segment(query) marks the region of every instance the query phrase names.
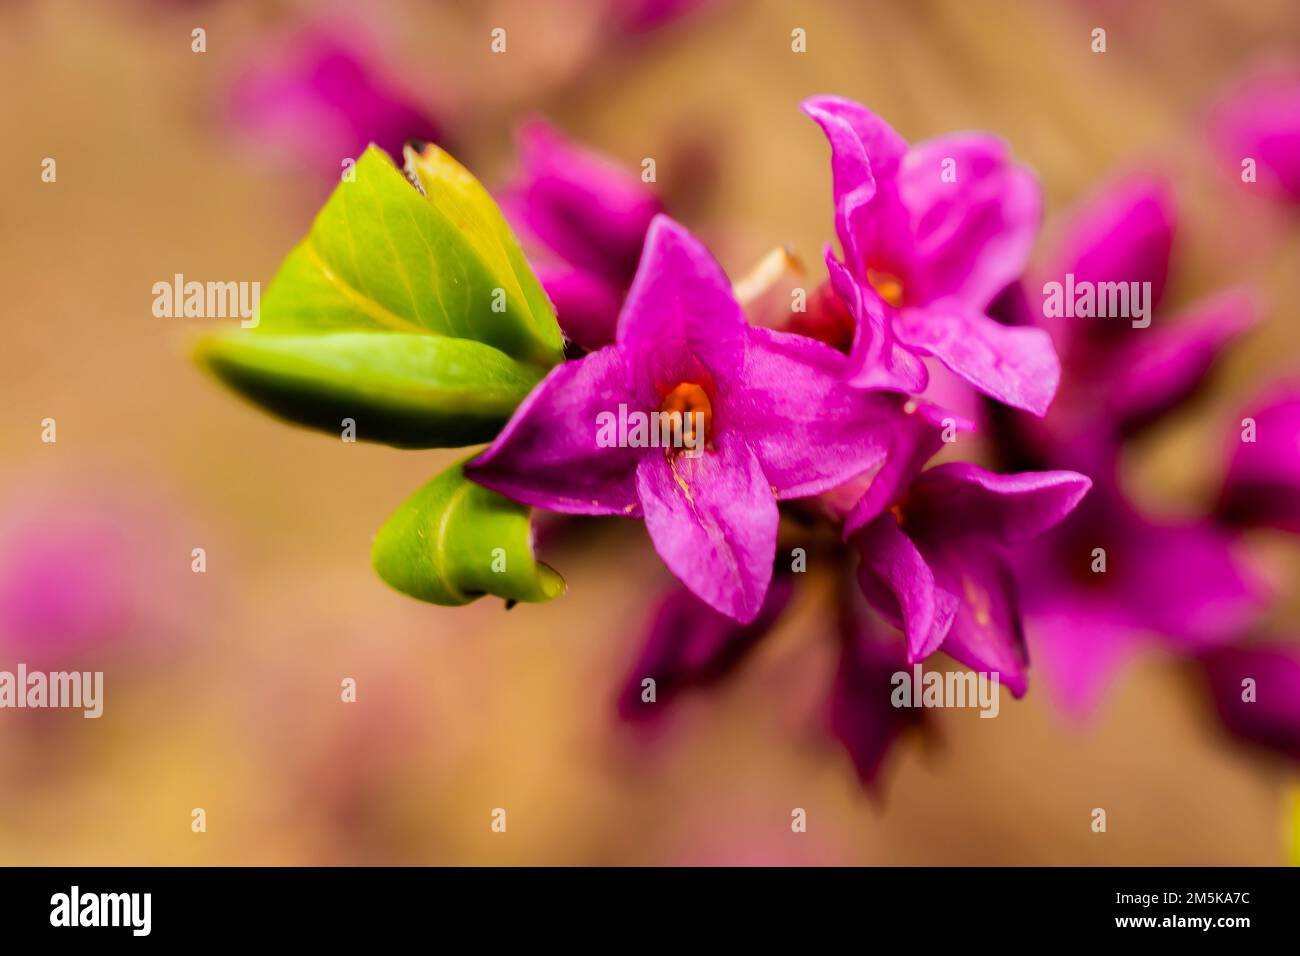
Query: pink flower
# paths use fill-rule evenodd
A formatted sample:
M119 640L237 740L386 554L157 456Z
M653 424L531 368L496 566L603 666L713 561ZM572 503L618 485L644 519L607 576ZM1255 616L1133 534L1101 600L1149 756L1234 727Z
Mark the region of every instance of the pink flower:
M1211 144L1233 176L1244 182L1248 161L1254 172L1255 182L1270 198L1300 204L1300 69L1292 66L1260 71L1237 83L1211 109L1209 127Z
M899 397L844 388L845 356L812 339L749 326L722 270L699 242L666 216L653 220L639 270L620 315L616 343L554 369L530 394L492 445L464 469L471 479L519 501L558 512L643 517L656 550L676 576L705 603L742 622L752 621L761 609L772 573L778 518L777 500L817 495L880 463L903 416ZM654 419L673 410L700 417L702 452L688 456L680 448L608 446L599 437L600 416L629 411Z
M1021 602L1007 559L1012 548L1036 538L1070 514L1092 486L1088 478L1072 471L1039 472L999 475L965 462L935 466L914 477L905 470L883 470L845 520L844 535L860 553L859 583L868 600L879 613L906 633L908 662L920 661L939 649L975 670L996 672L1016 697L1025 693L1027 662L1020 613ZM914 461L928 457L924 445Z
M372 53L356 31L315 26L298 33L240 76L231 91L230 109L236 126L280 152L315 166L324 176L340 177L344 158L357 158L372 141L393 156L401 156L404 143L411 139L442 141L443 129L418 101L382 70L380 58Z
M892 128L861 105L838 97L820 96L804 101L803 110L819 124L831 144L836 228L844 260L838 263L828 247L826 258L832 285L858 323L849 372L853 385L922 393L930 379L922 358L930 355L981 392L1007 404L1043 415L1055 394L1060 368L1049 336L1038 328L1008 328L987 317L986 310L997 294L1022 273L1041 217L1041 201L1036 181L1028 170L1012 162L1004 144L994 137L973 133L951 134L910 147Z

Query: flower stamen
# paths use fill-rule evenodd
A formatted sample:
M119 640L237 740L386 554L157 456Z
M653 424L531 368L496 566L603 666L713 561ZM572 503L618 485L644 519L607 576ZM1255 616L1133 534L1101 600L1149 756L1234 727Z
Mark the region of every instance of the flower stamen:
M676 416L680 422L681 432L681 447L689 449L704 449L711 433L712 407L707 392L699 384L684 382L679 384L664 396L660 410L663 415Z
M901 280L892 274L868 269L867 274L868 281L880 297L893 308L900 308L904 300L904 288Z

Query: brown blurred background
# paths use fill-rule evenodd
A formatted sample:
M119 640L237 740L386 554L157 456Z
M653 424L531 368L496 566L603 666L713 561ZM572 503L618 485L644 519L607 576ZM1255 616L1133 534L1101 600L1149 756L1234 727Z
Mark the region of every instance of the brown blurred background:
M454 456L352 444L276 423L217 388L186 359L187 341L210 321L154 318L151 285L172 278L268 281L330 185L253 145L229 126L230 85L264 45L300 24L348 11L330 4L134 2L0 4L0 307L2 311L0 461L3 526L89 512L124 530L120 553L134 580L128 633L77 660L106 670L105 715L96 722L73 712L0 713L0 864L532 863L1275 864L1286 861L1296 772L1225 741L1178 662L1154 655L1124 673L1091 723L1066 723L1043 692L1004 702L999 720L941 712L942 746L895 751L881 801L868 798L821 727L835 651L811 594L735 680L688 703L653 746L633 745L614 717L613 696L638 647L640 620L668 579L638 525L616 523L554 556L570 592L548 606L435 608L385 589L368 567L370 537L400 501ZM1217 481L1224 428L1260 382L1297 367L1300 232L1277 211L1242 204L1211 163L1200 125L1205 104L1237 72L1300 43L1300 10L1292 0L1168 2L724 2L616 47L590 17L591 3L367 3L365 20L388 71L452 132L459 157L491 184L509 172L514 122L534 112L629 164L659 156L659 183L679 217L711 243L733 276L773 246L791 241L816 270L832 221L827 147L796 104L814 92L859 98L913 140L962 127L998 132L1043 178L1049 242L1061 213L1107 176L1147 163L1172 172L1182 205L1171 296L1176 304L1231 284L1254 281L1266 295L1268 321L1232 353L1209 399L1160 430L1129 462L1141 502L1166 515L1192 512ZM1257 553L1289 594L1300 568L1284 543L1261 538ZM1300 613L1291 595L1273 622L1294 637ZM489 54L491 27L508 28L508 54ZM790 833L791 807L808 810L808 834ZM791 28L807 29L808 54L790 53ZM1089 52L1092 27L1108 29L1108 52ZM1107 808L1108 833L1090 832L1091 808ZM339 702L342 678L358 680L358 703ZM207 574L190 572L192 548L207 549ZM57 444L39 441L43 418L57 419ZM508 810L507 834L489 830L494 807ZM57 159L57 183L40 181L42 158ZM195 26L207 30L207 53L190 52ZM191 832L192 808L207 810L207 832Z

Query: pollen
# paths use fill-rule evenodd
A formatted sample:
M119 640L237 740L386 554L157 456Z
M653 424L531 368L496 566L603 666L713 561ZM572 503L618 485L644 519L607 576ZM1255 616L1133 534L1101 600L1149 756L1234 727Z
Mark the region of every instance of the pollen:
M904 288L900 279L889 273L868 270L867 274L868 280L879 296L890 305L895 308L901 307L904 299Z
M701 385L684 381L675 387L664 396L661 406L661 412L665 415L680 415L683 447L691 448L704 448L711 434L712 408L708 394ZM696 435L697 427L701 430L702 434Z

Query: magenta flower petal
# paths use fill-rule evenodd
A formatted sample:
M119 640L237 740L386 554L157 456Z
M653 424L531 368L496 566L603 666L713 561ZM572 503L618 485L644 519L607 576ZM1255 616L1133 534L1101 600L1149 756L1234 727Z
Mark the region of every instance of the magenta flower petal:
M505 190L503 200L513 221L542 242L548 249L573 266L625 285L636 270L646 232L654 216L663 210L657 197L637 176L601 154L577 146L540 119L526 123L519 132L521 163L519 175Z
M832 148L832 185L834 200L836 233L840 240L843 254L850 263L859 264L864 260L857 238L870 225L871 201L876 196L876 185L869 158L861 138L846 118L823 106L838 103L834 98L825 97L804 101L802 110L818 123Z
M1017 697L1026 691L1027 657L1016 584L1003 555L1006 547L1037 536L1070 514L1091 485L1089 479L1072 471L998 475L966 463L937 466L904 484L934 442L923 421L917 422L914 436L896 449L898 455L876 476L882 490L870 487L852 518L871 521L851 534L862 560L858 583L870 603L907 633L910 661L919 660L938 648L975 669L997 673ZM891 496L897 501L886 514L882 507Z
M943 446L944 419L949 418L957 430L972 430L974 425L928 403L918 402L905 407L906 418L893 430L892 441L886 462L875 474L844 518L843 535L846 540L855 532L869 523L900 499L924 466Z
M629 375L619 351L605 348L581 359L558 366L530 393L492 445L464 468L467 478L523 503L565 513L597 515L638 515L635 473L641 450L597 445L597 416L632 401L628 385Z
M921 474L902 495L893 515L883 514L853 537L864 559L860 582L864 595L891 620L901 621L909 640L909 658L919 659L938 646L957 660L979 670L996 672L1017 697L1025 692L1027 659L1015 582L1002 556L1004 547L1038 535L1068 514L1087 491L1090 480L1071 472L998 475L965 463L939 466ZM898 603L891 605L884 591ZM898 538L910 539L906 546Z
M828 123L834 120L851 138L851 142L839 134L832 143L832 151L843 146L849 154L856 154L855 145L868 160L876 176L885 179L892 179L898 175L899 168L908 150L907 142L888 123L858 102L834 95L818 95L804 100L800 108L825 130Z
M1220 648L1206 653L1201 661L1217 711L1224 724L1234 735L1278 752L1296 761L1300 761L1300 643L1271 641L1263 643Z
M520 170L502 192L501 202L509 220L519 231L543 285L555 305L559 322L566 336L589 351L613 343L621 301L636 271L649 224L662 207L655 193L634 174L607 157L574 144L541 120L533 120L519 129Z
M1250 76L1236 85L1212 108L1210 119L1210 139L1225 165L1239 182L1243 171L1243 160L1252 159L1255 164L1256 182L1273 197L1292 202L1300 202L1300 70L1291 68L1269 69Z
M1077 212L1065 229L1068 238L1059 251L1046 278L1063 282L1066 274L1073 273L1076 282L1151 282L1151 309L1159 303L1167 280L1176 216L1172 192L1164 181L1143 176L1132 176L1108 185Z
M959 133L928 140L913 147L902 166L898 186L904 204L911 214L915 239L908 292L910 302L923 303L954 297L981 313L1004 287L1022 275L1042 218L1041 189L1032 173L1012 161L1004 141L984 134ZM951 169L953 181L946 181L945 169Z
M1300 534L1300 383L1289 383L1275 389L1235 424L1226 476L1219 506L1219 512L1234 523L1271 527Z
M846 610L840 614L840 635L841 651L831 695L829 719L831 733L845 747L863 785L876 785L886 754L901 735L922 725L926 715L922 708L899 708L892 706L893 675L907 667L904 645L899 641L878 633L876 627L863 619L861 614Z
M893 433L903 420L903 401L899 396L861 391L844 387L845 356L830 347L803 336L756 328L749 330L745 355L745 388L731 392L730 426L744 431L779 499L811 497L883 462Z
M350 25L317 26L293 35L278 51L263 58L265 64L250 68L237 79L231 91L231 112L234 123L243 130L296 160L314 163L323 175L338 178L343 158L357 158L371 141L393 156L399 156L407 139L442 140L441 126L418 102L380 69L381 57L368 49L363 37Z
M1105 388L1106 415L1121 432L1130 432L1175 408L1201 386L1226 344L1253 325L1256 319L1250 296L1243 292L1229 292L1197 305L1186 316L1143 332L1129 347L1110 357L1113 366Z
M1161 645L1182 653L1195 652L1236 636L1251 627L1259 610L1257 587L1234 556L1232 532L1215 522L1201 521L1175 525L1155 524L1134 511L1109 478L1102 476L1074 513L1055 530L1016 550L1014 557L1033 653L1045 663L1049 684L1069 712L1080 716L1094 705L1104 686L1126 659L1144 649Z
M1049 608L1058 587L1099 609L1107 606L1113 619L1129 622L1134 628L1163 636L1186 648L1221 642L1250 628L1259 609L1259 585L1236 555L1237 534L1212 520L1157 524L1136 513L1113 488L1105 484L1093 489L1077 511L1059 530L1038 540L1024 552L1026 593ZM1092 572L1096 547L1105 550L1106 572Z
M907 144L888 124L858 103L835 96L817 96L804 101L800 108L821 127L832 149L832 179L836 230L849 272L863 278L868 261L888 264L891 269L901 271L912 259L912 241L908 213L897 188L898 169L907 151Z
M911 394L923 392L929 381L928 369L920 358L900 345L877 296L865 294L861 284L833 256L828 248L826 261L832 288L856 322L849 363L851 370L846 383L856 388L893 390Z
M852 538L860 556L859 582L864 595L876 610L904 632L907 639L909 664L922 660L938 649L952 625L958 602L953 595L936 587L934 575L914 543L903 532L892 514L886 514L870 523Z
M1096 605L1085 590L1071 597L1059 593L1042 612L1026 612L1026 630L1037 670L1042 672L1045 683L1064 713L1080 721L1096 709L1105 690L1130 659L1150 644L1150 635L1110 613L1108 607Z
M733 296L725 273L704 247L680 225L663 215L655 218L648 232L642 262L619 318L616 341L635 380L637 392L644 402L657 408L663 393L682 381L695 381L722 391L740 377L744 362L747 325L742 308Z
M544 288L554 307L564 335L585 350L593 351L613 342L617 318L626 289L595 273L581 270L560 261L543 261L533 262L534 271Z
M744 441L725 432L716 437L712 451L697 458L651 454L642 458L637 470L637 490L652 543L670 570L702 600L743 624L753 620L759 612L772 574L772 563L775 552L778 515L775 497L756 455Z
M1143 607L1143 614L1156 632L1200 644L1220 641L1251 626L1260 609L1261 592L1250 566L1238 560L1236 536L1213 521L1199 521L1183 525L1147 527L1141 539L1133 542L1131 552L1119 552L1118 559L1129 565L1126 586L1132 589L1127 597L1133 605Z
M955 614L941 649L956 660L977 671L997 673L1001 682L1017 697L1022 697L1027 689L1028 657L1014 578L1001 555L991 550L975 554L963 546L943 539L938 528L917 543L933 572L937 586L956 598Z
M792 575L775 575L759 614L750 624L741 624L715 610L684 588L676 585L663 597L655 610L639 658L629 672L618 699L619 715L626 720L645 720L661 716L686 691L716 683L731 674L776 622L793 594ZM651 703L642 700L642 681L648 678L655 680L655 701Z
M914 482L907 494L905 506L910 520L924 523L936 537L963 538L974 536L1003 544L1018 544L1036 537L1060 522L1074 510L1093 484L1089 478L1072 471L1057 471L996 474L969 463L951 463L930 468Z
M921 309L903 309L894 325L900 340L914 351L936 357L949 369L979 390L1004 403L1043 416L1051 404L1060 379L1060 364L1050 337L1043 329L1005 326L980 313L969 311L953 299Z

